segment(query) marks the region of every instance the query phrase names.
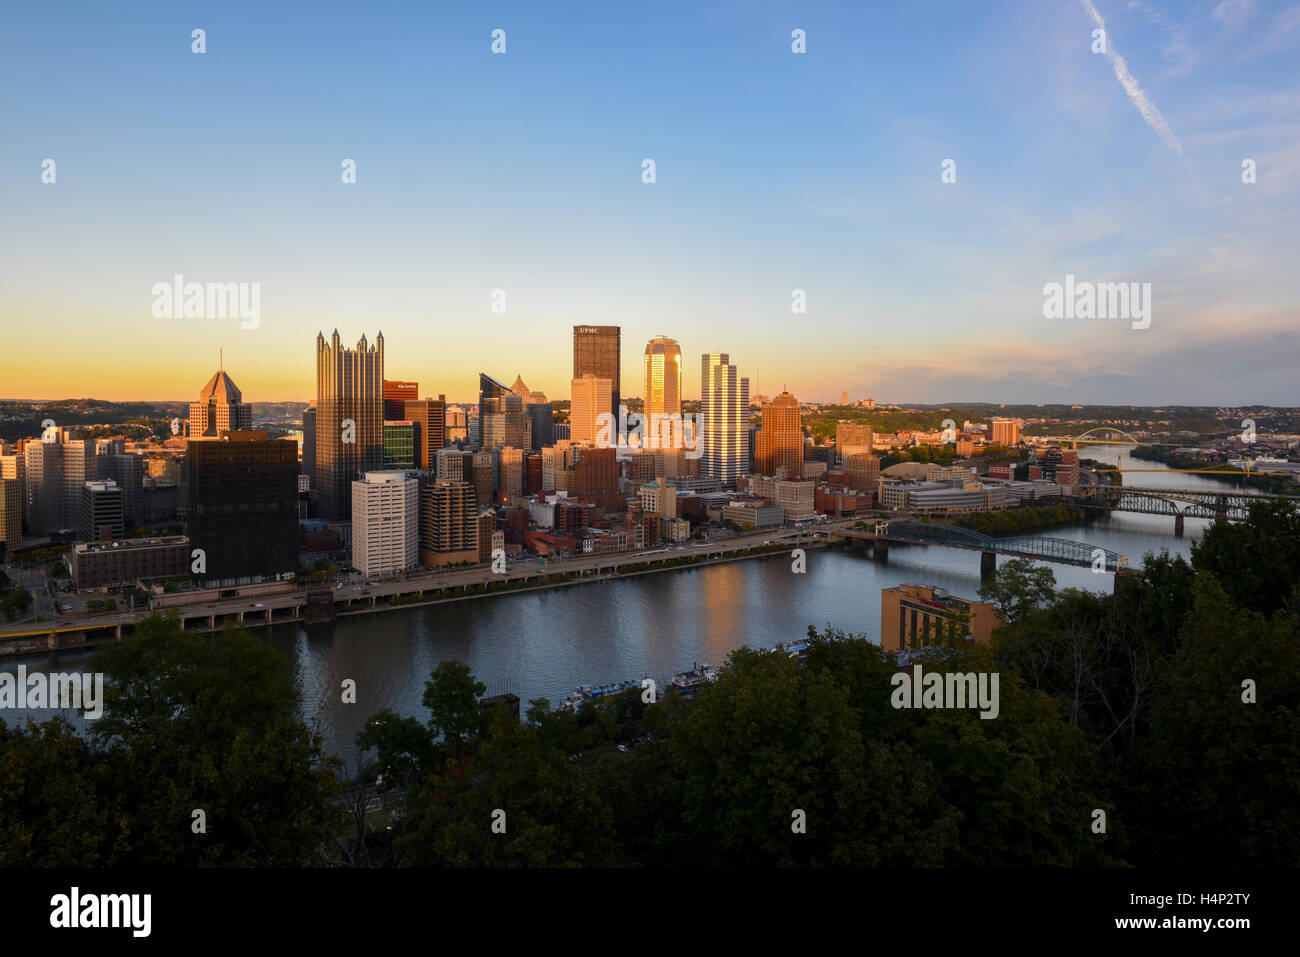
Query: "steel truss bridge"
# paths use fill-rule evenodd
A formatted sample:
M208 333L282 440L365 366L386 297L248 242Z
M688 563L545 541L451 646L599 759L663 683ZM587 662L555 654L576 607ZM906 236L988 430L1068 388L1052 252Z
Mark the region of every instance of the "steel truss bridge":
M1250 504L1265 501L1300 501L1293 496L1179 489L1114 486L1081 486L1074 486L1074 494L1066 499L1084 507L1149 514L1174 516L1181 523L1182 518L1189 517L1213 519L1222 516L1229 519L1240 520L1247 518Z
M879 553L891 543L941 546L981 552L988 557L985 566L991 565L995 554L1092 568L1097 557L1104 557L1104 569L1111 572L1127 567L1127 556L1083 542L1042 536L1021 536L996 538L971 530L952 525L898 522L890 523L882 522L875 525L873 530L856 530L846 529L832 533L835 538L870 543Z

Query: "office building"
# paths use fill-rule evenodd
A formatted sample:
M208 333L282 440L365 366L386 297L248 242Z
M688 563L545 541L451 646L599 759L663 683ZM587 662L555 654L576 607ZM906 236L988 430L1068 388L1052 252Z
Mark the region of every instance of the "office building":
M531 451L538 452L555 442L555 433L554 412L550 403L543 394L534 392L525 402L525 409L531 425Z
M16 478L0 478L0 547L0 554L7 560L8 556L21 547L23 538L22 530L23 514L23 482Z
M874 435L872 425L840 420L836 425L835 458L841 462L847 462L847 456L860 452L871 454L874 446Z
M448 445L458 442L467 442L469 438L467 413L465 409L457 407L448 407L446 411L446 430L444 444Z
M363 473L380 469L383 461L383 392L384 344L382 333L377 336L374 346L369 346L363 334L355 349L343 348L336 328L328 344L321 333L317 339L317 404L316 479L318 515L336 521L350 519L352 482Z
M436 458L439 452L447 443L446 435L447 431L446 423L447 413L445 395L440 394L437 399L407 400L404 404L404 414L398 418L417 423L420 431L421 453L416 467L425 470L432 470L436 468Z
M443 448L438 450L435 459L435 475L438 480L466 481L473 482L473 453L466 452L453 448Z
M77 537L79 541L112 541L124 538L123 501L122 489L111 478L85 482L82 489Z
M945 589L932 585L905 584L881 590L881 648L886 651L895 651L937 643L958 627L953 621L954 617L968 619L956 637L959 641L969 637L981 644L989 644L993 632L1001 623L993 603L976 601L952 595Z
M499 487L502 494L509 500L524 495L525 479L525 452L521 449L505 446L497 450L498 464L498 473L500 477Z
M74 544L69 556L71 576L76 589L86 589L130 585L142 580L173 578L189 575L191 567L191 551L189 541L185 536L164 537Z
M203 551L203 569L194 573L198 580L209 587L245 584L282 576L297 570L298 515L297 498L298 461L297 442L291 439L268 439L264 431L226 432L215 440L191 442L188 447L187 524L191 547Z
M776 475L778 469L783 469L786 478L802 478L804 441L800 406L797 399L790 393L784 391L761 411L762 427L756 434L755 474Z
M402 420L408 418L405 408L406 402L419 400L419 390L417 382L404 381L383 380L384 420Z
M642 511L655 514L663 518L677 518L677 487L662 477L654 481L641 485L638 490L638 497Z
M122 451L112 451L98 456L97 471L99 478L112 480L120 487L122 498L123 520L126 527L133 528L141 523L143 514L143 487L144 465L142 458L135 454Z
M851 488L863 492L870 493L878 488L880 475L880 460L876 455L861 452L848 454L846 462L846 470L849 476L849 484Z
M384 447L383 462L384 470L412 470L426 468L422 451L420 424L412 421L385 421L383 427L383 443Z
M610 406L598 411L608 411L617 419L621 402L621 331L619 326L575 326L573 330L574 346L573 379L578 379L590 375L610 381Z
M224 431L244 431L252 428L252 407L242 402L242 393L223 369L219 368L200 392L198 401L190 404L188 438L192 440L215 439Z
M300 472L309 479L309 488L314 492L316 485L316 449L317 427L317 410L314 402L303 410L302 417L303 442L301 450Z
M749 472L750 449L749 436L749 379L737 376L737 366L730 364L728 353L711 353L702 356L701 402L699 419L701 460L701 475L719 478L724 487L733 487L740 476Z
M601 419L608 411L613 389L612 380L588 374L573 379L571 384L570 425L570 441L579 444L597 444L599 438L603 447L612 447L617 444L616 418L612 421L606 419L603 429Z
M479 452L472 455L470 480L474 483L476 499L480 505L489 506L495 503L495 495L496 483L494 458L491 452Z
M524 396L518 395L498 381L480 372L480 396L479 409L480 431L480 448L489 451L506 445L523 449L531 448L531 421L524 408Z
M365 473L364 479L352 482L352 567L368 578L375 578L413 569L419 564L419 481L399 471L374 471Z
M644 358L644 411L647 434L658 436L662 434L659 416L681 416L683 374L681 349L676 340L666 337L654 337L646 346Z
M424 502L423 536L421 547L421 564L436 568L450 565L475 564L480 560L478 535L479 531L478 508L474 487L471 483L457 480L437 480L423 490Z

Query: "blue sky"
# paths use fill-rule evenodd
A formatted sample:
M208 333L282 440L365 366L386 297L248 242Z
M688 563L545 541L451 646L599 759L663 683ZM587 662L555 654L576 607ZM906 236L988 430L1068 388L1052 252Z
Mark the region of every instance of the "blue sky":
M567 398L573 324L622 325L624 394L640 395L641 349L655 334L678 338L685 358L687 397L698 396L700 353L727 351L758 390L824 400L871 395L880 400L1296 405L1300 343L1294 275L1300 249L1300 3L1068 1L1048 3L529 3L16 5L0 10L0 329L0 396L187 399L210 377L220 345L230 372L250 399L314 398L314 335L337 328L346 342L385 332L389 378L418 379L423 392L471 400L480 370ZM1070 274L1081 280L1152 283L1153 322L1044 319L1042 286ZM236 319L155 319L151 286L178 273L193 281L261 283L261 324L244 331ZM1092 53L1094 13L1104 21L1111 55ZM791 290L806 290L807 314L791 314ZM342 159L357 161L357 183L340 182ZM491 54L491 30L506 30L506 54ZM192 29L205 29L207 53L191 53ZM57 183L41 183L43 159L57 161ZM791 53L793 29L806 30L807 53ZM506 314L491 313L492 290L506 290ZM1240 182L1244 158L1256 161L1257 183ZM657 182L641 182L642 159L655 159ZM956 161L956 183L939 181L944 159Z

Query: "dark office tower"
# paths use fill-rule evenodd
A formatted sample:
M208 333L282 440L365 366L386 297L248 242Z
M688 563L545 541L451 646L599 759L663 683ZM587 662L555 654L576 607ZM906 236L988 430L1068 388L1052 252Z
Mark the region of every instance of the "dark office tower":
M143 487L144 465L143 459L139 455L123 453L99 455L98 473L100 478L110 479L116 482L122 492L123 510L123 521L131 527L141 524L143 517Z
M619 326L575 326L573 331L574 339L573 379L578 379L587 374L612 381L612 404L611 413L617 418L621 401L620 364L621 360L620 341L621 331Z
M383 459L383 392L384 344L382 332L377 336L374 346L369 346L363 334L356 349L343 349L336 328L328 344L321 333L317 339L317 415L316 470L318 515L335 521L351 519L351 483L368 471L381 471Z
M384 444L384 469L401 470L412 470L424 468L423 462L421 426L418 422L402 420L400 421L385 421L383 426Z
M123 513L123 491L112 479L85 482L82 488L78 529L78 541L114 541L122 539L124 534Z
M418 468L429 470L436 467L437 454L446 444L446 404L445 395L440 394L437 400L407 400L404 404L402 419L418 423L420 427L422 447L422 460Z
M302 429L303 437L300 473L308 477L310 487L313 491L316 486L316 446L317 424L317 408L313 403L302 411Z
M530 447L532 451L539 451L543 448L554 444L554 417L552 407L549 402L537 402L525 400L526 413L531 423L531 442Z
M526 457L525 464L526 469L525 480L525 493L531 495L539 493L542 489L542 462L543 458L540 453L531 453Z
M473 453L472 459L471 474L473 484L475 488L476 500L479 505L492 505L495 500L495 480L493 455L489 452Z
M268 440L264 431L225 432L219 439L189 444L188 531L191 549L202 549L206 570L194 576L208 587L250 583L296 570L297 562L297 483L298 467L296 441L289 439Z
M406 402L417 400L419 391L417 382L385 380L383 384L384 416L385 420L402 420L407 417L404 408Z

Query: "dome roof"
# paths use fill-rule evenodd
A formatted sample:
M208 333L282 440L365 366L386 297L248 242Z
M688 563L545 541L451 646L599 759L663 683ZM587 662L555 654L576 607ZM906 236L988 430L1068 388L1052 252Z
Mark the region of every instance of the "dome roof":
M926 463L910 462L900 462L883 470L882 475L893 478L914 479L921 479L925 477L928 466Z

